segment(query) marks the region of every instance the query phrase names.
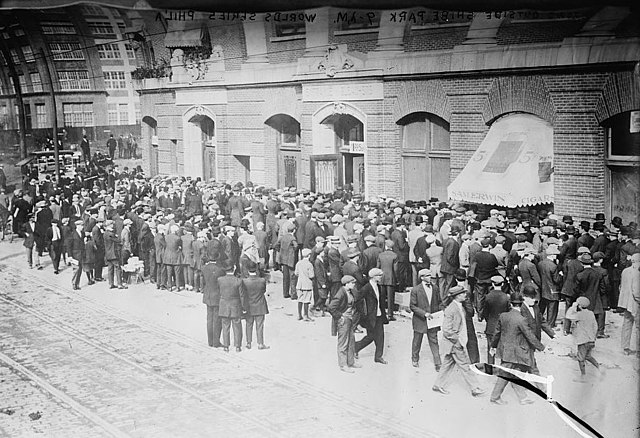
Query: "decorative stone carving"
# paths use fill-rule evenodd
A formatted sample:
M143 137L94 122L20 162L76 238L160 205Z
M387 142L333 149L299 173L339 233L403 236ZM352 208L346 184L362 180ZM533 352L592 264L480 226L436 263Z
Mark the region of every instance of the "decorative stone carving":
M356 64L355 59L347 54L346 45L335 45L329 47L323 60L320 61L317 66L317 70L325 72L327 76L334 77L337 72L349 70L353 69Z

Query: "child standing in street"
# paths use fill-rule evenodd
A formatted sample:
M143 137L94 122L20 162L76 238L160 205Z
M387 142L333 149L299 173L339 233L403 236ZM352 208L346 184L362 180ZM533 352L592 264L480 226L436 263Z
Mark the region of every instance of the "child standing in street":
M313 319L309 317L309 307L313 297L313 288L314 268L309 259L310 258L311 250L307 248L302 250L302 260L298 261L295 267L295 275L297 278L296 290L298 297L298 320L303 320L302 311L304 307L304 321L313 321Z
M588 298L582 296L577 298L573 306L568 309L565 317L573 322L573 333L577 346L577 357L581 373L579 378L574 379L574 381L582 383L586 382L586 361L591 363L600 371L600 367L597 361L591 354L591 352L595 346L598 327L594 313L588 309L590 302Z

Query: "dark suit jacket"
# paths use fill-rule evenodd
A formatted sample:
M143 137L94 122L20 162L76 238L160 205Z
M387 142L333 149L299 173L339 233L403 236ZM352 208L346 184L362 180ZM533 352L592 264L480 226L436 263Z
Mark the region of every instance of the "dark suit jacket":
M266 291L266 279L255 275L250 275L242 280L242 286L245 291L245 298L246 302L245 306L250 316L256 316L268 314L268 307L265 295Z
M349 260L344 263L342 269L343 275L349 275L353 276L356 280L356 287L359 289L363 287L367 283L367 279L363 274L360 268L357 264L350 260Z
M443 251L441 265L441 272L448 274L454 274L460 266L459 259L459 252L460 246L455 238L450 237L445 240L443 246Z
M539 262L537 266L538 272L540 274L541 288L541 298L549 300L559 300L559 291L561 283L558 266L552 261L548 259L544 259Z
M508 312L502 313L499 318L495 333L493 337L492 347L497 349L497 355L505 362L519 364L531 367L534 363L534 349L544 351L544 346L536 337L521 314L520 308L513 308Z
M342 276L342 272L340 260L340 254L338 250L333 248L327 250L325 260L325 266L331 282L340 282Z
M486 322L485 334L489 335L494 335L500 314L509 311L509 295L500 290L492 289L485 297L483 309L481 316Z
M225 271L214 263L208 263L202 266L202 274L204 286L203 289L203 303L210 306L220 306L220 295L219 278L225 276Z
M371 330L375 328L378 321L377 314L379 307L381 312L380 320L383 324L387 324L388 320L386 316L386 296L381 291L381 286L378 284L378 291L380 296L380 300L378 300L370 282L367 282L359 291L364 301L364 313L361 317L360 324L364 327Z
M427 333L428 327L426 317L426 313L435 313L442 309L439 293L432 288L432 298L430 302L429 301L422 282L411 289L410 296L410 308L413 313L412 322L413 331L421 333ZM433 329L434 330L440 330L437 328Z
M121 251L122 244L118 236L112 231L106 230L103 236L104 238L105 256L104 254L105 261L114 260L119 260Z
M550 338L554 338L555 334L553 330L543 320L541 313L537 304L533 306L534 314L533 316L524 304L521 307L521 313L527 323L528 326L534 334L539 341L541 338L541 332L544 331Z
M84 258L85 249L84 236L81 237L76 230L72 230L74 231L70 235L70 240L68 248L69 253L71 257L80 262L82 262Z
M227 275L220 277L218 280L220 291L220 295L219 316L227 318L241 318L243 314L245 298L244 297L244 289L242 286L242 281L231 273L227 273Z
M158 233L153 237L154 242L155 250L156 263L163 263L164 257L163 259L164 251L166 246L165 242L164 235L160 233Z
M584 296L589 299L590 303L588 309L592 311L596 314L603 313L602 296L606 295L606 286L604 276L602 272L591 267L589 267L580 272L576 276L578 296Z
M163 258L163 263L167 265L181 265L183 256L182 255L182 239L175 234L171 233L165 236L165 248Z
M292 268L295 266L296 254L298 243L293 235L288 233L281 237L278 241L276 245L276 250L278 251L279 263L286 265Z

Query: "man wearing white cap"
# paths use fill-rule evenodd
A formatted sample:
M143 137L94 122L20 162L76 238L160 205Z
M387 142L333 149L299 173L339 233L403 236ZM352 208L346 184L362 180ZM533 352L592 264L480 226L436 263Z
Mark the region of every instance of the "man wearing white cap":
M384 300L384 294L381 294L379 284L383 276L383 270L376 268L371 268L368 273L369 281L359 290L366 304L365 307L366 313L361 315L360 324L365 328L367 332L366 336L359 341L355 343L355 350L356 354L373 342L375 343L374 363L387 364L383 357L384 349L384 324L388 323L385 313L386 306Z
M431 284L431 273L429 269L421 269L418 273L420 283L411 289L410 298L410 308L413 313L412 322L413 331L412 352L412 365L417 368L419 365L420 352L424 334L426 334L432 354L436 371L439 372L441 365L441 360L439 352L438 335L439 327L435 327L429 328L429 321L433 318L433 314L441 310L441 300L438 292L434 290Z
M580 295L566 313L566 318L572 321L574 327L572 332L577 346L577 357L581 373L581 377L573 380L577 382L586 382L586 366L585 362L588 361L600 370L600 367L597 361L591 354L591 352L595 346L598 327L595 315L592 311L588 309L591 301L586 297Z

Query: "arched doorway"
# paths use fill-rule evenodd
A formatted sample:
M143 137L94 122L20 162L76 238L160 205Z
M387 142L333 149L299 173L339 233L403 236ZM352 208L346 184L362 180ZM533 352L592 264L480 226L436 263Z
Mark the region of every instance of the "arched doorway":
M150 171L149 173L152 177L159 174L159 157L157 129L157 121L153 118L149 116L142 117L143 129L143 135L148 145L148 149L150 167Z
M300 142L300 123L294 118L286 114L278 114L269 118L265 123L268 131L266 137L267 142L271 145L275 146L277 157L277 187L298 187L300 176L301 147Z
M314 155L311 159L311 180L312 190L322 193L328 193L334 191L337 186L351 186L354 193L366 194L365 156L366 148L365 134L366 128L366 119L363 113L348 104L340 103L334 103L324 107L315 113L313 117L314 129Z
M216 134L215 117L212 112L205 107L201 106L196 106L188 110L183 117L184 147L184 174L193 178L201 177L204 180L216 179Z

